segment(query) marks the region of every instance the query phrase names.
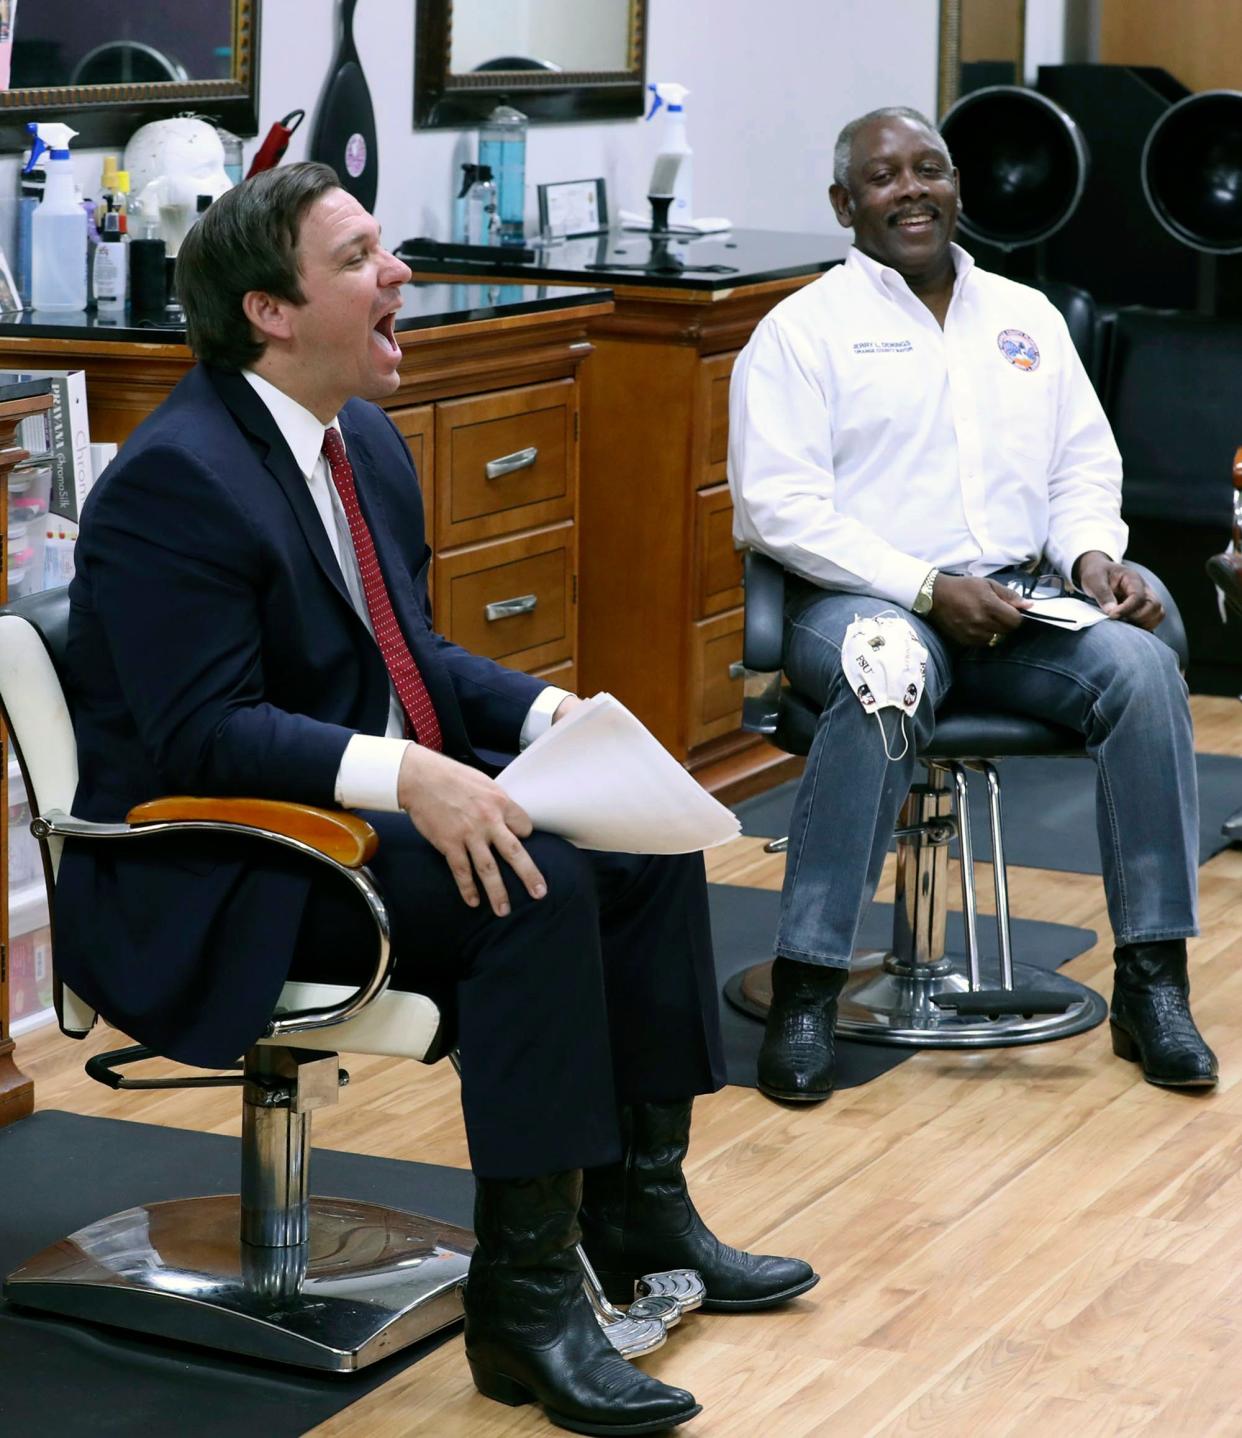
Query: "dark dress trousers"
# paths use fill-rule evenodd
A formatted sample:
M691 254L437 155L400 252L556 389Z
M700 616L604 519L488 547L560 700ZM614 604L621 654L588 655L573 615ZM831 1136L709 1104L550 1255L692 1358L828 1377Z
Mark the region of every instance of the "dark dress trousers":
M115 821L140 801L172 793L266 797L334 807L336 771L353 733L383 734L388 717L389 681L379 649L354 607L308 487L270 414L243 376L197 366L129 440L85 503L70 595L69 688L81 769L74 814ZM505 920L463 904L444 861L403 814L367 814L382 840L372 867L390 908L398 985L432 994L456 1021L463 1058L463 1102L475 1170L501 1178L608 1162L618 1153L615 1101L680 1097L717 1088L724 1079L701 857L658 859L584 854L553 836L535 833L528 846L549 883L548 897L535 903L506 871L514 911ZM373 934L356 901L299 857L202 835L101 845L66 843L55 896L56 960L59 976L121 1030L167 1056L204 1066L231 1063L261 1034L292 964L294 976L352 981L373 964ZM464 651L431 630L426 580L428 557L419 487L405 443L381 409L354 399L341 411L340 426L396 616L433 699L447 754L494 775L516 750L522 723L543 682Z

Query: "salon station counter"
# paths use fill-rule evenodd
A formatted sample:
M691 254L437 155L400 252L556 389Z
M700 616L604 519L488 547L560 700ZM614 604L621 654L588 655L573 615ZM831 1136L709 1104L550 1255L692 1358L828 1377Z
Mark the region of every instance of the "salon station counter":
M796 770L796 762L741 729L742 562L732 545L732 508L726 481L729 379L734 360L758 321L777 303L845 256L849 238L735 229L712 236L665 239L619 230L537 248L533 262L517 262L501 248L483 265L404 255L419 277L610 286L616 306L590 319L589 334L594 353L581 375L582 431L580 496L580 692L609 691L620 697L703 783L727 801L765 787Z

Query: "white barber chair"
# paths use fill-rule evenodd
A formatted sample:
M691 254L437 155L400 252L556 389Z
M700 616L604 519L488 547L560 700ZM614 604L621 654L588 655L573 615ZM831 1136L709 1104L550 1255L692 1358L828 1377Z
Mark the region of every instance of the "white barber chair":
M352 814L261 800L163 799L136 807L124 823L94 824L69 815L77 783L76 747L68 707L56 670L64 658L68 620L67 590L29 596L0 610L0 711L22 768L51 897L64 839L132 844L152 835L191 831L242 835L289 847L353 883L376 928L375 971L361 988L292 982L285 984L266 1035L246 1053L237 1073L161 1079L126 1078L121 1070L154 1054L136 1045L93 1056L85 1065L89 1076L114 1088L173 1088L236 1085L244 1090L240 1194L147 1204L95 1221L31 1258L5 1279L4 1294L17 1305L306 1368L337 1372L358 1370L459 1319L473 1233L425 1216L347 1199L311 1196L308 1186L312 1113L334 1104L347 1077L338 1064L339 1051L435 1061L445 1053L439 1009L427 996L387 989L392 963L385 905L364 865L378 843L372 827ZM703 1298L696 1274L651 1275L645 1296L627 1316L607 1303L584 1259L584 1282L601 1324L616 1348L628 1356L660 1346L667 1329ZM57 981L56 1006L62 1032L85 1038L96 1013Z

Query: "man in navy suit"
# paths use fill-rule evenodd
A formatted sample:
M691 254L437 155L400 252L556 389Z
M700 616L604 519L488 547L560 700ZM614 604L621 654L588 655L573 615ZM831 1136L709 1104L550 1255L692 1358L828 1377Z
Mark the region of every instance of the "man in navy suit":
M467 1296L467 1352L479 1389L506 1402L543 1401L555 1420L587 1432L650 1432L698 1412L691 1396L646 1377L613 1355L583 1297L573 1249L582 1222L587 1249L615 1297L628 1298L643 1271L683 1266L701 1270L710 1308L759 1309L807 1290L817 1279L804 1262L742 1254L718 1243L695 1213L681 1176L693 1095L720 1087L723 1071L702 859L589 855L533 827L496 778L508 756L578 702L575 697L463 650L430 629L422 503L407 446L376 402L399 388L395 318L409 270L381 245L377 224L323 165L269 171L226 194L198 222L180 252L177 278L198 365L126 444L85 505L71 600L69 667L82 779L73 812L118 820L136 803L167 793L257 796L360 810L381 835L373 870L390 910L398 985L432 994L455 1017L462 1058L463 1106L478 1191L475 1253ZM353 898L315 880L297 857L247 856L199 837L141 846L66 847L57 892L57 963L62 978L117 1026L164 1054L205 1065L231 1062L261 1034L288 975L346 981L368 967L373 940Z

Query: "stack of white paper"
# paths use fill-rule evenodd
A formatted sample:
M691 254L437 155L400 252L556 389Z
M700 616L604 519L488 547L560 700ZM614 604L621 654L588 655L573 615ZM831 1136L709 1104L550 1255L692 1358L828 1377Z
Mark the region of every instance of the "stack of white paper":
M737 817L707 793L615 697L598 693L545 732L505 769L498 783L529 815L536 828L565 837L580 848L630 853L669 854L693 852L726 842L741 831Z
M1026 618L1044 622L1071 632L1090 627L1108 617L1095 605L1071 596L1033 599L1030 607L1022 612Z

